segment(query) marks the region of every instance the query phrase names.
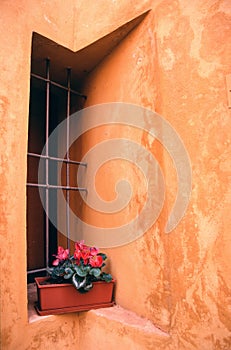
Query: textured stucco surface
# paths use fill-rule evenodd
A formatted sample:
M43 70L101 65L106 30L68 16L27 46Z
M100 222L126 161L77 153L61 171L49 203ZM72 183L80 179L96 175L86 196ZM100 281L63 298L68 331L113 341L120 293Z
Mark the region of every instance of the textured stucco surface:
M85 346L92 350L95 346L94 339L99 341L102 349L170 349L228 350L231 346L230 297L230 216L229 212L230 194L229 180L230 172L230 111L227 106L225 77L231 70L231 43L230 39L231 5L228 0L162 1L110 0L98 2L71 0L66 4L62 1L22 1L2 1L0 5L1 19L0 55L2 64L0 89L1 139L0 185L1 225L0 237L1 255L1 349L77 349ZM115 101L130 102L155 110L170 122L182 139L188 151L192 165L193 183L191 199L187 213L174 231L167 236L164 232L166 221L173 204L177 188L176 174L170 157L160 144L141 131L130 128L101 128L85 134L83 151L87 151L100 140L112 137L124 136L142 143L159 160L166 182L166 198L163 210L156 224L140 239L123 247L108 249L111 271L117 280L116 301L121 307L130 311L129 318L135 313L133 321L127 322L127 311L92 311L87 313L53 316L29 324L27 318L26 267L26 163L28 121L30 60L32 31L36 32L74 51L89 45L148 9L152 9L141 24L90 74L84 85L84 90L88 96L87 105ZM113 182L125 171L134 185L134 197L129 208L110 220L86 209L85 214L88 220L97 224L105 225L122 223L139 212L145 198L144 189L140 184L140 174L124 162L120 167L111 163L102 169L97 179L97 187L101 195L111 199L114 194ZM166 332L161 335L156 333L154 325ZM105 190L105 178L110 179Z

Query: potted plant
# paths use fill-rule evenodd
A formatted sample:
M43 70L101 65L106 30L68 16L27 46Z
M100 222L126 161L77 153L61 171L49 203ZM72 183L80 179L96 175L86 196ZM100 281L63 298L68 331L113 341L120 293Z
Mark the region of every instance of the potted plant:
M114 281L111 275L101 270L105 265L105 261L107 258L106 254L102 253L95 247L90 247L84 244L84 241L75 242L75 250L73 255L70 255L69 249L65 249L59 245L58 251L53 262L54 267L48 270L49 276L45 277L39 277L35 278L38 296L38 303L36 307L37 312L41 315L55 314L78 311L83 311L95 308L113 306L112 296L113 294Z

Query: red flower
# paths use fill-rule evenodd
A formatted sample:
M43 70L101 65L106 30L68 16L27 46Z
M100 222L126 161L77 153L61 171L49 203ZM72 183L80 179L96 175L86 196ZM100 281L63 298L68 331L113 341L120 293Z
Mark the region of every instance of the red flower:
M80 259L76 258L75 259L75 264L79 266L80 264Z
M98 256L99 251L98 248L94 247L90 247L84 244L84 240L75 243L75 245L74 258L77 265L79 265L83 260L84 265L88 265L89 264L93 267L101 267L103 263L103 258L100 256Z
M80 260L81 256L81 250L75 250L74 255L74 259L79 260Z
M88 264L88 260L90 256L90 251L89 249L85 249L81 251L81 257L83 260L85 265Z
M91 256L89 260L89 264L93 267L101 267L103 263L103 259L101 255L93 255L95 256Z

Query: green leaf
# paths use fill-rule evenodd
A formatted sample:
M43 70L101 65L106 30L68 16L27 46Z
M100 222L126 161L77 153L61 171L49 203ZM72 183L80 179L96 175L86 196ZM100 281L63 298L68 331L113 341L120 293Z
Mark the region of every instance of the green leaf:
M92 268L89 273L91 275L92 275L97 278L98 277L100 276L101 272L100 268Z
M112 281L112 277L111 274L107 274L103 272L101 276L102 279L107 282L111 282Z
M103 258L103 260L105 260L107 259L107 255L103 253L99 253L97 254Z
M73 273L74 273L70 267L66 267L68 268L65 268L65 272L64 279L70 279L72 277Z
M77 274L74 274L72 277L72 282L74 286L77 290L86 286L87 279L86 278L86 277L82 279L81 280Z
M53 269L52 275L55 276L61 276L65 274L65 269L62 267L57 267Z
M93 288L93 284L92 283L88 283L84 288L84 292L85 290L86 292L92 289Z
M49 268L48 266L47 271L49 274L50 275L52 275L53 271L53 268Z
M76 272L78 275L78 276L83 277L87 276L88 273L90 269L88 266L75 266L74 268Z

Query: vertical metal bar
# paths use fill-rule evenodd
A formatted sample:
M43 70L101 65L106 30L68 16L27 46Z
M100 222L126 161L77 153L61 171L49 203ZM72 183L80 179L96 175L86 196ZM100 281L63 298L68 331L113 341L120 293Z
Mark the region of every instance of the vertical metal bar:
M46 80L47 78L46 87L46 133L45 137L46 147L46 157L50 156L49 155L49 146L48 142L49 134L49 114L50 94L50 81L49 83L50 77L50 60L46 58ZM46 266L48 269L49 265L49 190L46 186L45 195L46 193L46 221L45 225L46 225L45 229L46 239ZM50 159L46 158L46 166L45 177L46 185L50 184L49 183L49 160Z
M66 171L66 186L69 187L70 185L70 178L69 180L70 175L69 160L70 160L69 145L70 139L69 141L69 136L70 136L69 132L70 124L69 126L70 107L70 103L71 85L70 87L71 81L71 69L67 67L67 89L68 87L67 94L67 104L66 119L67 133L66 137L67 147L67 151L66 158L67 156ZM70 193L67 189L66 194L66 219L67 239L67 247L70 248L70 208Z

